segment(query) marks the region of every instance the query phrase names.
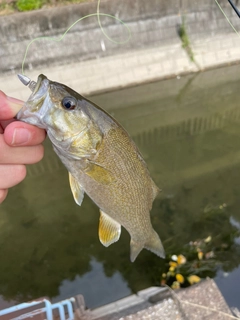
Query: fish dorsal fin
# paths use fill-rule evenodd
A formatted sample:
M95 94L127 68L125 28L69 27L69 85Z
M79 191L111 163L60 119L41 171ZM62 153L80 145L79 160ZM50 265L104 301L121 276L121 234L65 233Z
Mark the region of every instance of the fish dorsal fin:
M84 191L79 182L73 177L71 173L69 173L69 177L70 187L75 201L80 207L84 197Z
M85 170L85 174L86 174L93 179L99 183L104 184L109 184L114 181L114 177L112 176L111 172L98 164L89 161L89 164L87 170Z
M99 231L99 238L101 243L106 247L119 240L119 239L121 232L121 225L101 210L100 211Z

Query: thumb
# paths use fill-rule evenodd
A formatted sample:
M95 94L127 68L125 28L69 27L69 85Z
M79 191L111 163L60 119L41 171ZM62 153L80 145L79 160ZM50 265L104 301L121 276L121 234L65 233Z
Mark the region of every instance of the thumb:
M20 100L14 98L8 97L5 93L0 90L0 120L8 120L13 118L18 112L21 108L23 106L24 102Z

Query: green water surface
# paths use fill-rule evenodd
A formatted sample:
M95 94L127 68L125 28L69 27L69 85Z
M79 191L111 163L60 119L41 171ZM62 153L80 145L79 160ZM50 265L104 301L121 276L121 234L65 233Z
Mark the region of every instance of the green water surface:
M156 199L151 213L153 225L163 242L168 260L171 255L186 252L189 242L212 236L212 246L215 256L211 261L210 266L201 272L201 277L209 276L215 278L230 305L240 306L240 301L234 300L234 296L240 295L240 290L234 285L240 274L240 250L238 234L240 218L240 66L234 66L145 85L91 97L92 100L108 111L125 127L136 143L147 163L153 179L162 190L160 196ZM81 208L75 204L69 186L67 172L54 153L50 143L45 141L45 157L39 164L28 166L28 177L20 184L11 190L8 197L0 208L0 306L5 307L10 304L47 296L56 301L73 296L80 293L84 295L87 306L93 308L118 299L149 286L160 285L161 275L166 269L167 262L144 249L135 262L131 263L129 257L129 234L123 229L120 240L108 248L102 246L98 238L99 210L86 195ZM223 287L232 283L225 292Z

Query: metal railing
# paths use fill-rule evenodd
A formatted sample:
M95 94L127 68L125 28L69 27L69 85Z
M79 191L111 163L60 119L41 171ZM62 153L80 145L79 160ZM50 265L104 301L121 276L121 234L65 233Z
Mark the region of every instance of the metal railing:
M70 298L53 304L47 299L25 303L20 304L0 311L0 317L3 316L7 317L9 315L9 319L14 320L20 320L30 318L35 316L39 314L45 314L47 320L54 320L53 312L55 309L58 313L58 319L63 320L74 320L74 311L73 306L75 302L75 298ZM37 308L30 311L24 310L31 308ZM17 312L21 312L21 315L13 315ZM44 304L43 307L38 308L40 304ZM26 313L23 312L26 311Z

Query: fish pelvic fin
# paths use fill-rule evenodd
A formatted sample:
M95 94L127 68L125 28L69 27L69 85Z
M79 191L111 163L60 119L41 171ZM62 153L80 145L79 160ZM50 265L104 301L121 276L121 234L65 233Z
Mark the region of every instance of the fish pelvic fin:
M131 238L130 247L130 258L131 262L134 262L136 258L142 249L144 248L148 250L149 250L157 255L162 258L165 258L165 252L161 241L157 233L153 230L152 229L151 237L144 243L139 242L132 239Z
M84 197L84 191L83 189L77 180L73 177L71 173L69 173L69 179L70 187L75 201L80 207Z
M121 232L121 225L113 219L108 215L101 210L100 211L99 230L99 238L101 243L106 247L119 240Z

